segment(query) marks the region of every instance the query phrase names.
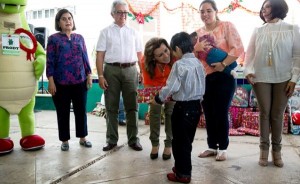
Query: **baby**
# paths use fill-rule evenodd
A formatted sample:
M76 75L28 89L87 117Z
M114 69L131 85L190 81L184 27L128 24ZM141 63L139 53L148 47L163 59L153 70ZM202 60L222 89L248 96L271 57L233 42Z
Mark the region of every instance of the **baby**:
M211 46L211 48L204 51L200 51L198 56L199 56L200 59L205 61L210 65L213 63L221 62L226 58L228 54L224 51L216 47L215 41L213 36L208 35L204 35L199 38L199 42L206 40ZM235 79L237 76L237 74L235 70L234 71L235 67L237 70L237 63L235 60L234 62L227 66L223 71L229 75L232 75Z

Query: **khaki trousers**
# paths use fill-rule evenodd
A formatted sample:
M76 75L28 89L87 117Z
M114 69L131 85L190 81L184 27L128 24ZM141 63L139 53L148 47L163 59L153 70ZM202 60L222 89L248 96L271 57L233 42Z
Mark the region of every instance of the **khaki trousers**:
M171 147L172 145L172 141L173 137L172 134L171 117L175 103L176 102L171 101L164 104L165 105L150 104L149 116L150 122L150 136L149 138L151 142L153 147L155 147L159 145L160 130L161 124L161 115L162 109L163 109L165 116L165 130L166 138L164 141L165 147Z
M106 142L112 144L117 144L119 136L118 135L118 113L119 107L120 93L122 92L123 101L126 114L128 145L132 144L140 141L137 136L138 132L138 107L137 98L138 78L138 74L137 70L136 65L124 68L117 66L108 65L104 65L104 76L108 84L108 89L104 91L105 101L105 105L107 113L107 117L106 121L107 125Z
M259 125L260 129L260 149L265 150L269 150L270 142L269 137L271 132L272 150L276 152L281 151L282 130L283 128L283 118L284 112L287 106L288 98L285 91L288 81L280 83L258 83L254 84L253 88L256 95L259 107L260 117L260 121Z

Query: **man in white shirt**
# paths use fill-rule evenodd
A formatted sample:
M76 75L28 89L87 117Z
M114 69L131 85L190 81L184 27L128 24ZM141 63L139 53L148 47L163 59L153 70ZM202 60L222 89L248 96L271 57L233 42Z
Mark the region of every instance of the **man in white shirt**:
M121 91L124 102L124 105L126 113L128 145L133 149L137 151L141 151L142 147L139 142L139 138L137 137L138 131L138 109L137 96L138 80L139 76L136 65L138 64L142 57L142 45L140 37L137 31L127 26L126 21L128 13L128 7L127 3L121 0L115 0L112 5L111 14L114 19L114 23L101 31L98 41L96 51L97 49L97 56L96 63L99 79L99 86L104 90L107 115L107 121L106 146L103 147L103 151L108 151L117 146L118 136L118 120L119 98Z

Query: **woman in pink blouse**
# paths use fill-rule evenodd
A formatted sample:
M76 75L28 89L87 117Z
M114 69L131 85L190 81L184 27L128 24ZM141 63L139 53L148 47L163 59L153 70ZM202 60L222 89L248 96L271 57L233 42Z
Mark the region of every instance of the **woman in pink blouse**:
M228 113L232 98L236 87L236 83L234 77L223 72L222 72L226 67L232 63L244 53L244 48L240 37L234 25L230 22L219 20L217 15L218 11L215 1L211 0L204 0L200 5L200 13L201 19L205 25L198 30L197 29L198 38L205 35L213 36L217 47L228 53L228 56L221 62L214 63L209 66L205 60L201 60L201 61L206 71L206 89L203 102L202 103L206 121L207 137L208 149L200 153L199 157L203 158L205 157L216 156L216 161L224 161L227 157L226 151L229 144L229 128ZM200 42L197 42L194 48L196 52L208 50L211 46L208 41L204 40Z

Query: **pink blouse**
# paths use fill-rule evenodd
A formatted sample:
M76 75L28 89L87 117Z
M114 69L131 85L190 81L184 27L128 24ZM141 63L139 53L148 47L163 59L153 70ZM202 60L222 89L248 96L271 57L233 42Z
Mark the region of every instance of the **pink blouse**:
M235 27L231 22L225 21L219 21L218 24L214 30L210 31L206 31L204 26L203 27L196 31L198 35L198 37L200 37L204 35L209 34L214 37L214 39L216 43L216 47L223 50L227 52L228 54L229 55L237 57L243 56L244 52L244 48L240 36ZM204 66L207 75L217 71L212 67L210 66L206 63L206 61L201 60L201 61Z

